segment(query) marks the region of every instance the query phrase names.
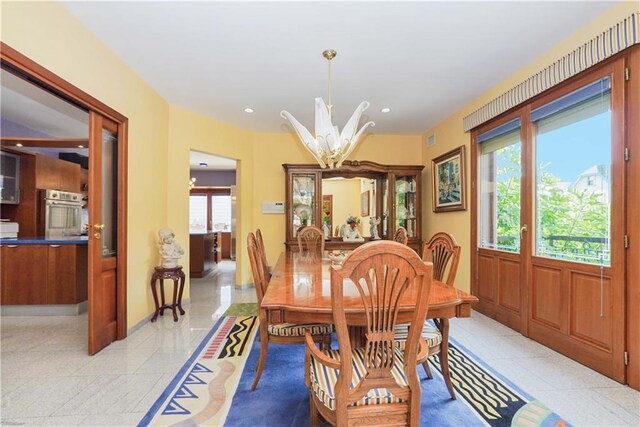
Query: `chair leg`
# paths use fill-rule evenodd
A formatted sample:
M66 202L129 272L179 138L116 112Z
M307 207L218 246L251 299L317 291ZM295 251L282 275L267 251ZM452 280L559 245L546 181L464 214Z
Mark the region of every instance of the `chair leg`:
M433 379L433 376L431 372L428 360L427 358L422 364L423 367L427 376L429 379Z
M321 349L324 350L330 350L331 348L331 346L332 338L330 334L326 335L327 334L323 335L322 345Z
M315 403L313 399L314 398L312 390L309 390L310 412L310 423L311 427L317 427L319 415L319 413L315 405Z
M266 359L268 347L268 334L265 327L261 326L260 329L260 355L258 363L256 370L255 378L251 388L252 392L256 389L262 373Z
M454 400L456 400L455 392L451 381L448 362L448 339L449 323L449 319L441 319L442 325L441 331L443 339L441 345L441 350L438 355L440 362L443 376L451 397Z

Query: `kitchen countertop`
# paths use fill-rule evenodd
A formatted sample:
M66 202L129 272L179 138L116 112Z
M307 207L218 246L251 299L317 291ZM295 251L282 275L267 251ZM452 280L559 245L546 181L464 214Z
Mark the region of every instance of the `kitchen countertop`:
M49 238L42 236L28 236L26 237L19 237L16 239L0 239L0 244L5 245L44 245L42 244L51 245L66 245L77 244L84 245L88 243L88 236L76 236L54 237Z

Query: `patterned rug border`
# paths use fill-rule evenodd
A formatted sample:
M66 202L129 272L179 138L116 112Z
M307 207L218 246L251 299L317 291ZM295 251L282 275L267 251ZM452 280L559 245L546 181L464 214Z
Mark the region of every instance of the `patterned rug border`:
M198 346L193 352L193 353L176 374L170 383L166 387L161 394L137 425L140 426L148 426L151 421L155 416L160 408L177 386L179 381L202 353L205 347L209 342L213 336L218 330L226 317L222 315L216 322Z

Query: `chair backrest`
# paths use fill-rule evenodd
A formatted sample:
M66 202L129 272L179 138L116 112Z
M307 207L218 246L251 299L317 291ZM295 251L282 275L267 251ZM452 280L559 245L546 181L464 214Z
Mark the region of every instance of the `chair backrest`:
M268 278L266 278L264 268L262 267L262 263L257 244L255 235L250 231L247 238L247 248L257 295L258 304L260 304L266 291Z
M432 280L432 265L423 261L408 246L388 241L375 241L362 245L348 255L341 266L333 266L331 272L332 309L341 357L341 371L335 390L337 410L359 400L372 389L387 388L397 397L410 401L412 425L420 424L414 417L420 406L420 384L415 369L422 326L426 316ZM358 324L366 327L366 341L364 349L364 373L362 381L354 388L350 388L353 372L353 366L350 357L352 350L345 312L345 279L349 279L358 291L355 297L349 281L348 299L349 305L365 306L364 319L356 320L351 316L349 324ZM394 346L395 328L399 305L403 295L412 285L416 287L415 307L411 313L411 324L420 326L410 327L404 352L405 372L408 386L400 385L395 379L392 372L397 351Z
M323 231L319 228L311 226L307 226L302 228L298 233L298 247L300 252L306 250L310 252L314 252L318 254L322 254L324 250L324 235Z
M263 237L260 229L256 229L255 237L257 249L260 256L261 261L261 265L264 271L264 276L268 282L270 275L268 262Z
M453 286L455 281L460 255L461 247L456 240L451 234L444 232L438 232L432 236L430 240L424 245L422 256L422 260L433 262L433 276L435 280L441 281L449 285ZM448 266L448 274L445 275Z
M393 240L404 245L407 245L408 241L408 235L406 229L403 227L398 227L393 237Z

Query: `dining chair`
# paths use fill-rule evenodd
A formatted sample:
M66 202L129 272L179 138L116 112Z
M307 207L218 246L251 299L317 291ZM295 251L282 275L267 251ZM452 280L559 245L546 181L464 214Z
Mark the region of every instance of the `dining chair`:
M408 241L408 235L406 229L403 227L398 227L394 234L393 239L395 241L404 245L407 245Z
M264 242L260 228L256 229L255 237L257 249L260 256L261 261L261 265L264 271L264 277L268 278L267 283L271 276L271 272L270 271L266 253L266 249L264 243Z
M456 240L451 234L444 232L438 232L423 246L422 260L433 262L433 278L450 286L454 283L460 256L461 249ZM442 370L442 374L452 399L456 399L455 392L451 381L448 360L448 341L449 319L432 319L436 325L435 328L427 322L423 325L422 334L429 346L429 355L421 363L428 377L433 378L427 358L433 355L438 355ZM407 325L400 325L395 329L400 349L404 346L403 338L407 335Z
M312 226L308 226L302 228L298 233L298 247L300 252L304 252L305 250L309 252L314 252L321 255L324 251L325 242L324 241L324 233L320 228Z
M432 265L423 261L410 247L389 241L377 241L362 245L348 255L341 266L333 266L331 272L331 295L333 316L338 342L338 350L317 350L311 334L306 333L305 380L310 396L311 425L315 426L320 415L331 424L340 426L355 425L419 425L421 390L415 366L420 358L425 358L429 349L420 335L419 328L410 328L405 347L402 351L394 343L394 329L402 296L412 284L416 289L415 307L411 312L410 324L423 325L426 316L431 288ZM364 327L364 347L351 341L348 327ZM355 317L351 309L354 304L364 308L363 318ZM349 285L344 286L346 278ZM349 312L348 320L345 311Z
M317 342L322 344L323 348L330 348L331 342L331 334L333 331L333 325L327 324L302 324L280 323L270 323L268 320L268 315L266 311L260 307L262 301L267 288L268 282L267 276L265 270L261 264L261 256L258 249L257 240L254 233L250 232L247 238L247 246L259 307L258 315L260 326L260 355L253 384L250 389L255 391L264 368L269 342L281 344L300 344L306 342L305 333L310 331L312 342Z

